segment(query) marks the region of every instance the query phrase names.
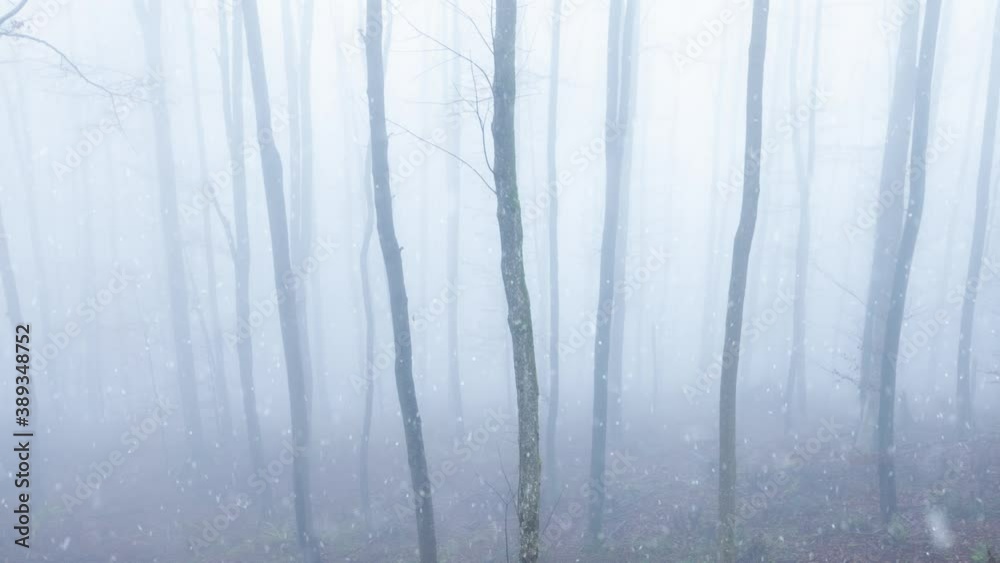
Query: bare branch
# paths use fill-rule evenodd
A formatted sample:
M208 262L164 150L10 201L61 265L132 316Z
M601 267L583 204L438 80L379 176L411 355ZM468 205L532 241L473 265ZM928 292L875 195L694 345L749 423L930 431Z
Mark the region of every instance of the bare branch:
M16 14L22 10L27 3L28 0L21 0L21 2L17 5L10 11L6 14L0 17L0 26L1 26L16 15Z
M386 121L401 129L415 138L424 142L453 157L470 169L477 175L486 187L488 189L495 194L497 194L495 190L487 181L479 171L460 156L433 142L418 135L399 123L398 123L388 119Z

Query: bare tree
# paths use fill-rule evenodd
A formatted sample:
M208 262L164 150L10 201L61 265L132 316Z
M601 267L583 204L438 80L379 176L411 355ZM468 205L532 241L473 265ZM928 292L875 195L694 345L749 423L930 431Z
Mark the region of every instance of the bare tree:
M605 133L606 188L595 343L594 394L590 478L591 488L587 539L594 544L600 541L605 493L605 471L607 442L609 373L612 333L612 321L617 312L615 289L619 228L621 213L623 166L630 112L631 60L627 41L634 29L636 5L635 0L612 0L610 7L606 114Z
M388 141L385 109L382 26L382 0L367 0L366 52L370 131L371 135L373 194L379 240L386 271L395 346L395 376L408 454L408 460L414 497L420 558L423 563L436 562L437 554L431 486L427 465L421 421L413 379L412 344L406 289L403 272L402 253L396 236L393 216L388 157Z
M525 563L537 562L539 554L539 507L541 480L541 462L539 454L539 395L530 302L525 276L523 256L523 230L520 204L518 196L515 131L517 0L497 0L493 41L494 61L493 97L494 109L492 128L494 143L494 159L493 168L497 202L497 211L501 248L501 272L508 308L508 324L512 342L518 417L519 474L517 500L520 537L520 562Z
M300 337L301 324L296 312L298 284L291 266L288 223L286 215L281 157L275 144L270 103L257 5L256 0L246 0L243 4L247 49L257 126L257 138L259 144L270 230L275 287L285 298L278 299L280 327L287 373L293 440L296 451L293 463L293 488L298 540L307 563L319 562L320 557L313 533L309 488L310 418L311 395L304 372L302 343Z
M885 332L884 353L882 357L878 425L878 462L880 505L883 521L888 523L897 509L894 434L895 393L899 347L911 267L922 218L925 194L928 139L929 135L930 93L933 76L937 38L942 0L927 0L916 78L916 97L913 115L913 126L909 176L910 188L898 257L896 261Z
M987 94L987 101L977 186L976 207L971 248L963 300L958 354L957 385L957 413L956 428L959 439L965 439L974 427L974 415L972 389L971 359L977 296L982 282L981 275L989 215L998 112L1000 105L1000 8L998 8L993 33L993 50Z
M188 442L193 455L200 457L203 447L202 428L193 356L190 345L191 335L188 314L189 308L176 187L174 152L169 111L162 80L154 83L152 111L159 187L161 226L165 252L170 298L171 324L177 364L177 374ZM133 0L136 13L141 26L147 66L163 77L163 57L161 47L161 24L162 0Z
M769 10L769 0L755 0L754 4L749 53L749 63L746 102L746 129L743 196L742 207L733 247L732 269L728 294L720 394L719 421L720 443L719 480L719 562L733 563L736 558L736 391L748 270L756 223L760 189L763 107L763 84Z

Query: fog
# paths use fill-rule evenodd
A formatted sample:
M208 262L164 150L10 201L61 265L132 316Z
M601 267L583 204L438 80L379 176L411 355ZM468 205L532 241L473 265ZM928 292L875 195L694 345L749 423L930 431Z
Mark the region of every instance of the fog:
M88 562L453 561L995 561L1000 547L1000 258L994 226L995 136L1000 95L1000 11L986 0L707 0L700 2L620 0L184 0L0 0L0 275L4 300L2 404L9 434L0 457L0 560Z

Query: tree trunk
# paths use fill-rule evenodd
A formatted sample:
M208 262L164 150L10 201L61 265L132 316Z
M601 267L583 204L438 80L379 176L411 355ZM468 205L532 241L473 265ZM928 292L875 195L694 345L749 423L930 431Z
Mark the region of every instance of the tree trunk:
M981 151L972 242L962 306L957 371L957 414L956 427L958 439L965 439L974 427L970 365L971 361L975 314L978 292L982 283L981 274L989 215L993 161L994 157L998 111L1000 104L1000 9L998 9L993 37L993 48Z
M736 557L736 391L748 269L757 216L760 186L763 108L763 82L769 8L769 0L755 0L750 43L746 109L746 130L743 197L740 219L734 240L732 266L728 296L721 376L719 421L720 441L719 484L719 560L723 563L733 563Z
M220 63L225 127L227 136L233 189L234 229L233 237L234 289L237 335L236 344L243 408L246 421L250 460L255 470L264 466L262 439L253 377L252 333L240 334L240 327L249 326L250 306L249 289L250 249L246 175L244 158L243 57L243 12L240 5L233 5L232 39L230 44L225 16L226 4L220 0ZM271 509L271 493L269 487L264 491L261 505L265 514Z
M621 87L618 100L621 121L625 124L623 128L623 147L621 157L620 204L615 251L614 287L619 288L624 283L627 263L629 227L631 211L631 191L633 131L631 125L636 105L636 83L637 73L631 71L638 64L638 45L634 39L636 21L639 10L639 0L630 0L622 32L620 48L621 56ZM619 442L623 431L622 422L625 361L624 354L627 305L623 300L613 309L610 334L609 373L610 396L608 425L612 443Z
M553 0L552 34L550 49L550 57L547 138L547 187L550 197L548 234L549 252L549 321L550 325L549 346L549 396L545 440L545 461L546 475L550 491L558 490L558 476L556 440L559 409L559 339L560 330L559 269L558 176L556 160L559 89L561 20L561 10L562 0Z
M270 231L275 285L278 292L284 294L284 299L279 299L279 315L291 407L292 436L296 452L293 463L293 492L299 544L308 563L319 562L319 554L313 534L309 489L310 428L309 417L311 399L304 372L300 334L301 325L296 309L298 288L291 265L281 159L274 140L270 103L256 0L246 0L243 4L248 57L257 123L257 137L259 145Z
M13 332L14 326L25 321L22 314L16 280L10 257L7 232L3 220L2 211L0 211L0 277L2 282L6 306L6 312Z
M226 374L217 288L217 276L211 216L213 210L207 206L202 211L202 231L205 250L206 276L207 280L206 287L208 296L210 317L210 332L206 331L206 339L211 351L210 355L218 436L218 445L225 445L233 435L233 425ZM197 70L197 58L192 21L187 23L186 27L193 95L193 109L196 138L196 145L199 161L199 186L210 181L208 169L201 100L200 82Z
M915 63L919 30L919 8L907 15L902 27L896 61L895 76L878 196L881 206L876 222L876 230L862 344L861 374L862 402L862 419L857 439L861 449L873 451L876 443L876 414L878 402L878 371L883 351L881 346L885 339L885 326L891 295L892 270L898 251L903 218L903 203L907 166L907 151L910 145L914 99Z
M436 562L437 555L431 485L427 465L420 416L413 377L412 346L408 307L401 252L396 235L393 217L388 155L388 140L386 128L382 42L382 0L367 0L366 51L369 116L371 135L373 192L378 234L386 271L395 344L395 376L408 454L408 461L414 495L420 558L423 563Z
M613 318L617 314L615 288L619 225L621 214L621 187L623 175L623 164L631 98L629 94L631 61L625 41L634 25L635 1L611 0L608 39L608 61L606 119L605 129L606 185L604 219L596 325L595 345L594 393L590 482L591 489L587 538L593 545L600 542L605 493L604 480L607 435L609 374Z
M878 425L880 507L884 523L889 523L896 510L896 478L894 460L894 412L898 354L910 272L923 212L926 181L926 159L929 131L930 91L933 74L937 35L942 0L927 0L917 73L915 109L913 113L913 134L909 173L910 190L901 240L894 273L885 332L884 349L885 353L882 357Z
M455 419L455 433L458 440L464 440L466 436L462 398L462 386L460 366L459 317L459 299L455 298L448 301L448 365L449 399L452 415ZM448 167L449 204L448 217L448 240L447 271L448 283L451 289L456 291L459 286L459 260L461 227L461 161L453 160ZM462 123L457 118L453 123L448 135L450 142L449 151L456 155L461 154L462 138ZM454 9L452 22L454 43L453 48L459 51L461 38L460 27L460 12ZM450 78L457 83L459 88L462 74L462 59L454 58L451 65Z
M494 79L493 83L494 113L492 128L494 143L494 177L497 201L497 211L501 248L501 270L508 308L508 324L512 341L518 416L519 474L517 501L520 536L520 562L527 563L538 561L539 552L539 507L541 472L541 461L539 455L539 393L535 360L532 320L523 260L523 228L518 194L514 121L516 97L516 79L515 58L517 10L516 0L498 0L496 10L496 26L494 34Z
M796 248L796 271L795 275L792 338L790 361L784 400L786 433L791 431L798 417L804 416L806 407L805 379L806 363L805 351L806 331L807 291L810 266L810 239L811 231L810 194L814 177L816 133L816 109L810 109L808 120L808 141L803 155L800 127L792 127L796 177L799 195L799 221ZM798 107L798 58L802 3L795 3L796 19L794 24L790 88L790 107ZM819 48L822 29L823 4L821 0L817 0L812 47L812 74L810 96L815 94L818 84Z
M172 332L177 362L177 373L189 449L195 458L200 457L203 451L203 442L200 410L193 357L191 349L191 334L188 315L189 309L176 188L175 165L169 112L163 83L159 80L154 87L152 110L158 174L162 237L165 248L167 276L169 288ZM135 0L136 11L142 27L146 61L147 66L160 76L165 76L161 48L161 0Z

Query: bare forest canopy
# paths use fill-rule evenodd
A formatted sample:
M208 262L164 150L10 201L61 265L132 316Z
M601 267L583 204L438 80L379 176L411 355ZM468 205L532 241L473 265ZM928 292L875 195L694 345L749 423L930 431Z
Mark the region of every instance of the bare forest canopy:
M0 421L0 562L495 562L993 562L1000 558L1000 238L997 221L1000 5L984 0L0 0Z

